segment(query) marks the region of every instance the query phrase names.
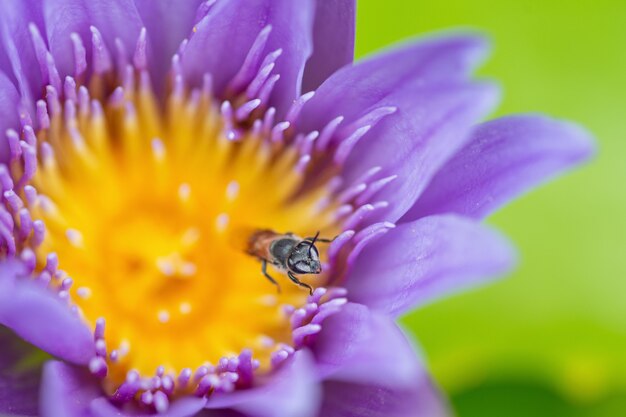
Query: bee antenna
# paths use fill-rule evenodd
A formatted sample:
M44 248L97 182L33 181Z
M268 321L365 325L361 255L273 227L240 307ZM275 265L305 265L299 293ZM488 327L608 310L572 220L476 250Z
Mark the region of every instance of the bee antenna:
M316 235L314 237L310 243L309 249L308 251L309 257L311 252L311 251L318 237L319 237L320 231L317 231Z

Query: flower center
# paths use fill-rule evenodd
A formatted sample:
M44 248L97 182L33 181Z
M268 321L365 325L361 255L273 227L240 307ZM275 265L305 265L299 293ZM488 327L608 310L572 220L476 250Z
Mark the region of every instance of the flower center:
M261 30L241 68L216 99L209 73L189 86L181 71L181 60L186 40L174 56L165 92L156 94L147 69L145 29L140 33L132 63L119 43L117 56L113 57L97 29L93 28L89 54L79 35L72 34L76 72L62 81L35 25L29 26L46 85L45 98L23 106L21 131L8 129L9 160L0 165L0 258L20 257L33 279L54 293L94 329L94 356L89 365L91 373L103 379L103 388L117 404L137 400L149 408L164 412L173 396L192 394L200 396L252 386L254 371L269 372L311 341L326 317L337 312L346 300L343 288L325 288L345 275L354 259L367 243L394 226L389 222L375 222L369 216L389 205L386 201L371 201L393 178L376 165L347 182L340 172L352 148L377 121L396 110L390 106L375 108L345 127L340 115L310 134L298 133L293 124L312 92L298 97L280 122L268 102L280 74L272 73L282 50L264 51L270 25Z
M67 78L62 98L49 86L46 103L39 101L40 117L45 123L38 133L13 144L12 178L21 178L14 196L28 202L22 222L46 226L44 230L22 243L32 249L33 269L70 299L96 331L98 357L89 365L94 373L108 376L105 386L113 394L129 376L129 371L156 376L202 373L244 352L252 366L267 370L295 346L293 309L315 299L319 304L330 299L321 289L313 296L290 281L283 271L271 266L266 270L279 284L281 292L262 274L260 259L245 252L253 233L265 229L307 237L318 233L327 238L338 234L336 203L326 201L329 191L326 183L296 194L303 184L306 161L282 134L287 125L277 128L270 123L257 122L250 128L233 130L236 123L243 125L257 104L242 105L235 113L229 102L215 103L208 84L199 90L174 89L160 109L146 72L135 71L124 84L101 96L93 93L105 81L95 76L89 89ZM298 276L314 288L327 283L327 272ZM320 244L321 260L326 260L325 250ZM248 358L251 349L255 360Z
M261 364L267 364L275 343L291 344L291 331L286 317L276 308L281 304L304 306L308 293L293 285L278 271L269 269L282 288L281 294L262 274L259 260L245 252L247 241L257 229L272 229L279 233L291 232L310 237L318 231L330 237L337 233L331 205L318 209L323 187L294 199L290 198L303 180L294 148L266 142L261 131L244 131L236 141L229 138L224 119L229 111L227 103L220 111L212 102L208 90L192 96L172 93L162 114L158 111L145 72L137 90L117 89L101 112L96 100L82 110L68 98L63 112L52 116L50 128L37 135L45 151L32 184L49 198L49 206L35 212L47 225L48 234L37 252L40 258L51 252L57 253L62 270L73 280L70 296L92 324L101 316L107 321L106 344L117 351L117 360L145 375L162 366L169 369L195 368L252 347ZM303 280L314 286L323 283L323 277L311 275Z

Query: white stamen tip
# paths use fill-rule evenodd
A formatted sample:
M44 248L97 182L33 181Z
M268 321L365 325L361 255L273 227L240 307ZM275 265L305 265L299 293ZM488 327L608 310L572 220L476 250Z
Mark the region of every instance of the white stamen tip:
M157 161L161 161L164 159L165 155L165 147L161 139L157 138L154 138L151 143L153 155Z
M266 335L261 335L259 339L259 341L262 347L267 348L271 348L275 346L275 340L270 337Z
M259 300L262 305L270 307L276 306L278 302L278 300L277 296L272 294L261 296Z
M87 299L91 297L92 293L91 289L87 287L79 287L76 291L76 293L79 297L83 299Z
M238 196L240 187L239 188L239 183L234 180L228 183L226 190L226 195L228 199L232 201L233 200Z
M181 201L186 201L189 199L191 191L190 185L186 183L181 183L178 189L178 195Z
M130 350L130 346L131 346L129 341L125 339L123 339L120 343L118 351L119 355L119 357L122 357L126 355Z
M191 262L184 262L181 266L180 271L181 275L186 276L192 276L196 274L197 268L195 264Z
M225 213L220 213L216 218L216 227L218 231L223 231L228 227L229 219L229 215Z
M82 247L83 243L83 236L80 231L79 231L75 229L67 229L66 232L66 236L70 244L74 246L75 247Z
M166 310L160 310L158 313L158 319L161 323L165 323L169 322L170 318L170 315L168 311Z
M181 314L189 314L191 311L192 307L190 303L188 302L184 302L179 305L179 310Z
M182 234L181 241L182 245L187 246L187 247L196 244L200 237L200 232L198 228L193 227L188 229Z
M170 259L166 258L158 258L156 261L157 267L162 274L169 277L174 275L175 273L175 268L174 264Z

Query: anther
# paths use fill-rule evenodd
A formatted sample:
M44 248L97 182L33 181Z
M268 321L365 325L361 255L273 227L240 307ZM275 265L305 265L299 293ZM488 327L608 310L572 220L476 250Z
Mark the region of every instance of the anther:
M100 318L96 320L96 323L94 333L94 338L95 340L102 339L104 338L105 326L105 320L104 318Z
M394 180L399 176L394 174L380 179L373 182L369 185L367 190L360 195L356 200L356 204L362 204L370 199L377 193Z
M76 87L77 87L76 83L73 77L67 76L66 75L64 82L63 89L64 95L65 93L65 98L71 100L75 102L77 101Z
M356 145L361 138L372 128L369 124L358 129L349 136L341 141L335 152L334 161L336 164L341 165L346 161L352 150Z
M73 280L70 278L65 278L62 282L60 288L61 291L67 291L70 289L73 284Z
M93 26L90 26L90 30L92 34L93 67L96 74L101 74L108 71L112 68L112 63L109 51L106 47L103 38L98 29Z
M340 193L337 197L337 201L342 203L346 203L350 201L363 192L367 188L367 184L362 183L351 186Z
M225 213L220 213L216 218L215 225L216 223L216 229L221 232L225 230L228 226L229 220L229 215Z
M20 138L17 132L11 128L6 131L6 137L8 142L10 154L11 156L11 160L16 160L20 156L22 152L21 148L19 144L20 142Z
M234 180L229 182L226 188L226 195L227 199L232 201L233 200L238 196L240 188L239 183Z
M147 66L147 60L146 49L147 41L146 36L147 38L147 32L145 26L141 30L137 40L136 47L133 58L133 63L135 67L141 70L145 69Z
M46 264L44 269L49 272L52 276L56 273L58 266L58 258L56 254L57 253L49 253L46 258Z
M190 227L185 231L181 237L180 242L184 247L190 247L197 243L200 237L200 232L198 228L194 227Z
M92 292L90 288L86 287L78 287L76 291L77 296L78 296L82 299L89 299L91 296Z
M154 138L153 140L152 138L151 145L152 153L156 161L160 162L164 160L165 156L165 146L162 141L162 140L158 138Z
M82 247L84 242L82 233L78 230L70 228L66 230L66 237L71 245L77 248L78 248Z
M90 360L88 367L91 373L95 376L99 378L105 378L108 372L108 367L106 363L105 359L99 356L96 356Z
M259 107L261 103L261 99L254 99L245 103L238 108L235 114L238 121L243 121L247 119L253 111Z
M47 105L45 101L40 99L36 104L36 116L39 126L39 128L44 130L50 128L50 120Z
M10 190L3 193L4 197L7 201L9 207L13 213L18 213L19 211L23 206L23 204L20 198L13 190Z
M192 309L192 307L190 303L188 302L184 302L179 305L179 309L180 313L185 315L190 313Z
M315 148L317 151L321 151L325 149L329 144L335 133L337 129L341 124L345 118L342 116L338 116L330 121L320 132L320 136L316 143Z
M272 130L270 140L274 143L278 143L282 142L284 138L283 137L284 132L290 127L290 123L286 121L282 121L284 122L277 123Z
M297 98L292 105L289 110L285 119L292 123L297 119L301 112L305 104L315 95L315 91L311 91L304 94Z
M158 319L161 323L165 323L169 322L170 318L170 315L168 311L166 310L160 310L157 315Z
M22 261L26 267L28 274L32 274L34 272L36 265L36 255L31 249L27 248L22 251L20 258L21 257Z
M81 37L76 33L71 33L70 38L72 43L74 56L74 75L77 77L84 73L87 69L86 50L82 41Z
M264 84L260 90L258 94L258 98L263 102L261 103L267 103L270 96L272 92L274 87L280 78L280 74L274 74L268 78L268 79Z
M178 196L180 200L184 202L189 200L189 198L191 194L191 188L189 184L187 183L181 183L178 189Z

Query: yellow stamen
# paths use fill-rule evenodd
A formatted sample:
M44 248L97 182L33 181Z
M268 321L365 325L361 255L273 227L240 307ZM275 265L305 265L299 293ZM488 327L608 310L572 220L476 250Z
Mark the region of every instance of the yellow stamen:
M118 355L109 361L111 381L120 382L131 368L150 376L160 364L174 372L216 362L223 357L250 347L265 370L276 343L291 343L291 328L280 307L285 304L303 306L308 292L290 283L279 270L267 270L281 283L281 294L262 276L260 262L244 252L248 237L259 228L310 236L319 230L325 236L333 236L338 232L333 213L337 206L331 204L321 211L317 208L328 191L322 186L293 198L304 177L294 169L299 154L289 145L270 144L268 140L249 132L236 142L227 138L217 104L206 93L190 92L186 98L172 95L162 111L143 77L136 91L123 90L123 102L92 102L91 111L67 122L64 114L52 115L50 128L38 133L39 147L49 147L32 182L41 195L32 215L46 222L47 235L37 252L39 268L43 268L48 253L57 253L60 268L75 280L69 294L92 327L100 317L106 318L106 345ZM314 286L324 283L324 275L302 279Z

